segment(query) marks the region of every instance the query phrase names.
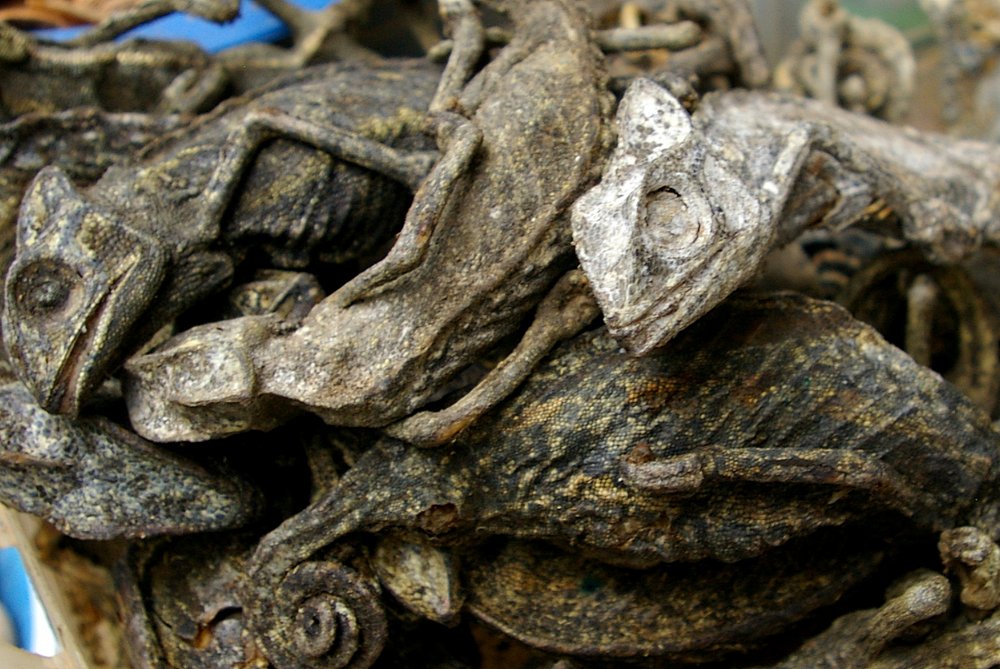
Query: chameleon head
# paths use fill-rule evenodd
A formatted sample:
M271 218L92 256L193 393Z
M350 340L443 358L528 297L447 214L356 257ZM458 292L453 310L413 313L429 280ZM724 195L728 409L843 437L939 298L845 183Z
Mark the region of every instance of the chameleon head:
M166 253L154 239L127 226L102 207L85 199L60 169L49 166L38 173L23 199L17 225L17 253L7 275L3 316L3 336L14 370L42 407L51 412L75 415L89 392L99 385L108 371L127 353L121 346L124 337L148 305L165 274Z
M578 199L572 208L572 225L575 247L611 333L629 350L640 355L663 344L717 304L756 270L756 261L767 249L765 227L759 225L763 213L758 194L749 190L725 155L721 155L677 99L653 81L637 79L629 86L616 114L619 131L618 144L606 167L602 181Z

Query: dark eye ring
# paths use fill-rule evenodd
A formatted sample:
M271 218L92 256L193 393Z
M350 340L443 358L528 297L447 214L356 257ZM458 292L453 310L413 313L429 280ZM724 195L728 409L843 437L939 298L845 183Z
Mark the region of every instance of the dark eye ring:
M19 307L27 314L38 316L52 316L66 312L71 307L75 297L79 291L80 277L78 273L62 262L47 259L31 263L21 268L16 278L14 295Z

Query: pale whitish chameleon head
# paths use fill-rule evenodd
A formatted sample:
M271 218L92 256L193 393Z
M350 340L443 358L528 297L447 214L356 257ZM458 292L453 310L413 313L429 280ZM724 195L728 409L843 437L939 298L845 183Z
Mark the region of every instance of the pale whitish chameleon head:
M60 169L48 166L37 174L22 202L17 225L16 257L7 274L3 320L4 341L16 373L45 410L56 413L77 414L81 400L103 380L110 366L120 361L122 339L144 311L165 274L166 255L156 241L125 226L103 207L84 198Z
M765 223L768 218L766 199L749 186L739 167L740 157L726 155L725 146L713 146L677 99L659 85L639 78L630 85L617 111L618 143L600 183L575 202L571 215L574 243L583 269L588 276L611 333L630 351L640 354L662 345L715 305L753 274L769 245L772 230Z

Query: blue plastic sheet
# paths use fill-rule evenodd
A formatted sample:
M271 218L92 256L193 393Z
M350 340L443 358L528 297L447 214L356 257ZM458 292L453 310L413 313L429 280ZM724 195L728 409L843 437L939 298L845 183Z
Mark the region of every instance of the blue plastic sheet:
M225 24L218 24L199 18L182 14L171 14L138 27L120 36L119 40L134 38L169 40L183 40L195 42L208 52L214 53L247 42L272 42L286 37L288 32L284 25L274 16L250 0L241 0L239 15L235 20ZM86 29L82 27L38 30L33 33L41 38L61 41L73 38ZM330 0L294 0L295 4L307 9L317 10L331 4Z
M17 549L13 547L0 548L0 602L9 614L14 627L16 637L15 642L19 647L32 650L33 626L31 609L32 589L26 573L22 559Z

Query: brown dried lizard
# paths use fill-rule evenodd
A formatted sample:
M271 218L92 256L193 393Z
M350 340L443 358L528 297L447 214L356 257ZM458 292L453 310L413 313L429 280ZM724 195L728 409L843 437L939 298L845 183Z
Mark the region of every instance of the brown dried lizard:
M271 660L280 667L298 666L300 655L351 652L345 638L335 639L340 608L351 611L362 640L379 638L381 608L375 588L342 565L317 557L317 552L348 537L400 528L417 531L439 544L466 544L497 535L546 540L598 559L634 567L707 559L734 562L770 554L775 547L831 530L889 536L908 528L928 532L969 524L997 533L996 481L1000 442L987 417L953 387L833 304L786 294L731 300L693 327L661 355L632 358L604 331L589 332L560 347L513 396L467 429L453 444L437 449L418 449L390 438L377 443L318 501L263 538L251 563L248 587L254 626ZM358 650L360 667L378 651L366 643Z
M74 414L95 386L154 331L201 298L225 287L242 255L252 247L278 265L299 267L316 258L337 261L365 255L388 240L400 224L411 194L437 157L432 140L422 133L424 113L439 78L440 68L423 61L404 61L378 66L347 64L311 68L227 105L147 147L132 165L111 167L93 186L78 190L58 166L42 169L25 195L17 230L17 256L8 274L4 320L5 343L19 377L47 410Z
M590 280L610 330L631 351L641 354L665 343L755 274L769 249L789 241L810 225L823 225L837 229L866 218L874 203L893 212L885 223L897 223L899 230L887 230L919 247L936 262L953 261L976 250L982 243L1000 243L996 214L1000 209L1000 151L995 144L959 140L897 127L812 100L753 91L734 91L706 96L692 115L670 93L648 80L635 81L619 108L620 140L601 183L578 200L573 211L574 239L583 270Z
M465 85L466 76L478 61L483 32L473 6L462 0L441 3L455 34L454 46L434 107L443 149L442 158L417 193L400 236L387 258L347 284L315 308L293 332L277 318L238 319L190 330L157 352L130 360L127 396L133 426L152 440L199 440L254 428L268 428L305 408L333 424L383 426L413 413L439 394L445 382L517 330L537 305L539 312L518 348L473 390L442 414L421 414L394 428L397 435L417 443L445 442L515 386L554 342L576 331L596 314L584 280L575 273L556 283L573 262L567 207L596 177L609 145L611 95L606 91L600 53L591 39L587 14L572 0L497 3L514 21L513 39Z
M26 189L39 170L50 164L57 164L75 183L91 183L97 180L111 164L124 161L141 148L163 134L177 130L186 120L180 115L159 115L128 113L116 114L90 108L69 110L51 114L33 113L23 115L12 121L0 124L0 270L5 274L13 257L17 211Z
M151 443L103 417L93 416L76 419L45 413L21 384L4 377L0 392L0 499L4 504L44 518L65 534L82 539L107 539L210 531L242 526L254 518L261 509L260 492L237 475L210 469Z

